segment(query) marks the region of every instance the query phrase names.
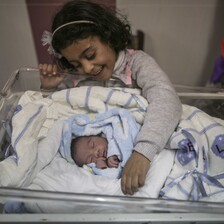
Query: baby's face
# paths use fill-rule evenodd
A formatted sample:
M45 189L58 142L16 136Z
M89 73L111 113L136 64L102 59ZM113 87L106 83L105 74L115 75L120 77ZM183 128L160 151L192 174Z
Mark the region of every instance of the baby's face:
M80 137L76 143L76 150L72 150L74 151L74 155L73 157L75 161L78 166L83 166L84 164L95 163L96 163L97 159L102 158L102 157L106 158L107 154L108 147L108 143L106 139L102 137L98 136L82 136L84 137Z

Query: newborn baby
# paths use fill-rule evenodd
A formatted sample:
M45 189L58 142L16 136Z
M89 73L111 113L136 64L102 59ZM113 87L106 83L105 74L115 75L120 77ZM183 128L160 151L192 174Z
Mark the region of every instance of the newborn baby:
M109 167L110 168L117 168L119 164L120 160L119 160L117 155L112 155L107 158L108 148L108 143L107 139L99 135L92 135L90 136L81 136L76 138L72 140L71 147L71 155L76 164L81 167L84 165L86 165L94 163L96 167L96 168L105 169Z

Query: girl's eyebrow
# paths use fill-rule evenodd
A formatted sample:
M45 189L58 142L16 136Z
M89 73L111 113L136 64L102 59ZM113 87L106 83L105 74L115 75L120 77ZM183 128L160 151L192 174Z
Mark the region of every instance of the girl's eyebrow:
M90 50L92 46L91 45L85 49L80 55L79 58L80 56L80 58L84 56L88 50Z
M90 46L88 47L87 48L83 50L84 51L80 53L82 54L79 55L79 58L85 57L84 56L88 50L90 50L92 46ZM69 60L70 64L72 62L77 62L77 60Z

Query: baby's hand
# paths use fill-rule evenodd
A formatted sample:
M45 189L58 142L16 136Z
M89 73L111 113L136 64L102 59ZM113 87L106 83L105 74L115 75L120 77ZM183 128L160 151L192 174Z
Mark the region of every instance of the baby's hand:
M108 157L107 162L108 167L113 168L117 168L119 164L120 161L119 160L117 156L115 155Z
M95 163L97 168L104 169L108 168L107 167L106 158L104 157L101 157L97 158L97 159Z
M65 75L59 74L57 72L57 66L54 64L41 64L39 65L40 73L41 88L46 89L50 89L57 88L58 85L62 82L65 77Z

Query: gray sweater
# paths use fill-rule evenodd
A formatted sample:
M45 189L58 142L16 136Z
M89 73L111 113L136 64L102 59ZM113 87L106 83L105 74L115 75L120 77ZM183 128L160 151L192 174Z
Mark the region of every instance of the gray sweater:
M175 129L180 119L182 111L181 103L177 95L175 90L166 74L161 69L152 57L142 51L125 50L119 53L112 76L112 78L117 78L119 79L129 87L141 88L142 94L148 101L149 105L145 116L144 123L136 139L134 150L142 154L151 161L157 153L163 150L169 138ZM78 86L87 85L100 85L103 83L88 79L78 83ZM62 88L70 88L74 86L70 75L64 82ZM129 71L129 80L132 83L127 85L127 71ZM109 82L102 85L106 86L114 86L114 83Z
M181 103L177 95L175 90L166 74L161 69L152 57L142 51L135 51L130 53L128 50L120 52L120 53L115 65L114 72L112 76L120 79L124 81L124 80L127 75L127 65L131 75L133 82L131 86L136 86L142 90L142 95L148 100L149 104L143 125L137 137L134 150L142 154L151 161L157 153L163 150L169 138L175 129L180 119L182 111Z

